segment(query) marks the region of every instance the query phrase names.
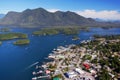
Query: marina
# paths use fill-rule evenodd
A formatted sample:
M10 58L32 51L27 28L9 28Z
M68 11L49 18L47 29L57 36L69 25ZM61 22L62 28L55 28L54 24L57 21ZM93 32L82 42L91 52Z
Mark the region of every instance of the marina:
M64 47L62 46L60 46L55 49L53 49L53 53L48 55L48 58L53 59L53 61L49 61L42 65L40 66L42 67L44 72L45 72L45 75L42 76L38 75L37 77L33 77L32 79L37 80L39 80L39 78L44 78L46 74L49 78L48 80L54 80L54 78L60 78L57 80L97 80L95 79L100 78L103 76L99 77L98 73L99 74L100 74L102 69L103 69L102 66L103 64L100 63L104 63L99 59L101 58L110 60L109 58L105 56L101 57L100 53L101 52L96 50L96 47L100 45L104 45L103 46L111 43L113 44L120 43L120 37L116 35L113 35L118 37L118 39L109 39L109 40L105 38L96 38L93 40L86 40L82 41L79 45L68 45ZM120 77L114 77L120 73L118 73L114 74L111 70L113 69L106 63L107 64L103 67L106 68L107 66L107 71L105 72L109 72L106 74L109 74L111 79L116 79ZM112 57L115 56L119 59L120 56L119 53L115 52L112 54L111 54ZM93 47L91 49L88 44L92 44ZM98 59L99 61L97 62L93 62L93 60L97 60ZM36 65L39 66L41 65ZM110 52L112 53L112 51ZM116 60L118 61L120 60ZM39 73L38 71L37 73ZM107 43L108 42L110 43Z

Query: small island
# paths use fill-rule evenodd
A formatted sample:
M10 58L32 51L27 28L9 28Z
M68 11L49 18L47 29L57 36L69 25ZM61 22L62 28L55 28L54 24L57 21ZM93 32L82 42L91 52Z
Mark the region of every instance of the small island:
M0 42L0 46L2 44L1 40Z
M28 35L23 33L3 33L5 34L0 34L0 39L1 41L14 39L23 39L28 38Z
M10 32L10 28L0 28L0 32Z
M73 35L72 40L78 40L81 39L77 36L74 36Z
M30 40L28 39L20 39L22 40L18 40L13 43L15 45L26 45L30 43Z

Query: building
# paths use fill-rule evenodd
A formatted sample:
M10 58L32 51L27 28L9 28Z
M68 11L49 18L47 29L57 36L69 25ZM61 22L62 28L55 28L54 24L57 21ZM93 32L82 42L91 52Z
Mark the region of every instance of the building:
M56 58L62 59L66 58L62 55L57 55Z
M46 74L50 74L50 71L48 70L45 71Z
M90 69L90 65L86 63L83 63L83 65L87 70Z
M76 68L75 71L80 74L84 74L85 72L82 70L78 68Z
M76 72L71 71L73 72L68 72L64 75L69 78L73 78L77 76L75 73Z

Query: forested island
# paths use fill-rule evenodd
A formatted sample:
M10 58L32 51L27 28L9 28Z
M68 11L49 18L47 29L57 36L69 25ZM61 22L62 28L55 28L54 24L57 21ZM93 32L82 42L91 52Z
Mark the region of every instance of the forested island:
M0 34L0 45L3 43L1 41L10 40L17 39L21 39L16 41L12 44L17 45L23 45L31 43L30 42L29 38L28 40L28 35L23 33L3 33L5 34Z
M90 29L88 27L84 28L76 27L57 27L59 28L53 27L54 28L51 27L49 28L43 28L37 31L35 31L31 34L36 35L44 36L51 35L63 34L66 35L72 35L73 36L72 39L74 40L78 40L79 39L78 35L81 29L82 30L87 31ZM0 28L0 31L5 33L0 33L0 41L10 40L17 39L28 39L28 35L24 33L13 32L9 32L10 30L10 28L5 28L7 27L3 28ZM19 40L15 42L12 44L17 44L15 45L22 44L28 44L31 42L28 40Z
M13 43L15 45L26 45L30 43L30 40L28 39L20 39L22 40L18 40Z
M84 28L76 27L60 27L58 28L44 28L37 31L35 31L34 30L33 35L45 35L43 36L48 35L55 35L61 33L61 34L70 35L75 35L79 34L80 30L89 31L89 28L88 27Z
M23 33L3 33L5 34L0 34L0 39L1 41L14 39L19 39L28 38L28 35Z
M59 31L58 30L54 28L55 29L49 28L46 28L36 31L33 32L34 35L45 35L43 36L48 35L54 35L59 34Z

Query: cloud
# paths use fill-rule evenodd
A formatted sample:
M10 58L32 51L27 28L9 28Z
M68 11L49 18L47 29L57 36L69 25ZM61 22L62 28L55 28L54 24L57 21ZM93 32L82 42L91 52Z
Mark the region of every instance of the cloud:
M74 11L72 11L78 14L87 18L97 18L105 20L120 20L120 12L115 10L103 10L99 11L88 9L82 11L80 10ZM59 9L47 9L47 11L54 13L54 12L59 11L61 10Z
M88 18L90 17L91 18L97 18L105 20L120 20L120 12L115 10L109 10L111 11L107 10L98 11L94 10L86 10L82 11L73 11L80 15Z
M60 10L58 9L47 9L47 11L54 13L55 12Z

